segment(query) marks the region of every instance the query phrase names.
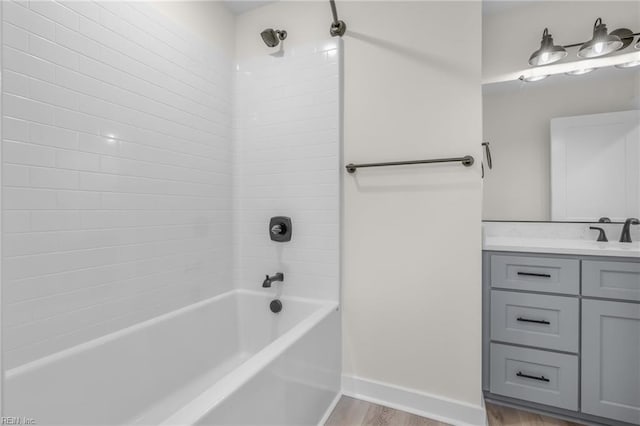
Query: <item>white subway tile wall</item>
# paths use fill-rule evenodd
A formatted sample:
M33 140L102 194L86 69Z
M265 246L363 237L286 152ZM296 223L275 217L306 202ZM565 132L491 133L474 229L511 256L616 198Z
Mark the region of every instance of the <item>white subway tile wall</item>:
M142 3L104 2L2 1L2 15L3 253L3 347L5 368L9 369L193 302L232 289L232 102L233 70L232 61Z
M260 289L266 274L285 273L284 283L274 283L272 288L263 290L275 297L281 294L335 300L339 300L340 178L344 172L341 165L340 122L340 42L334 39L313 45L280 51L276 48L273 54L246 60L238 65L235 105L235 173L234 186L235 228L235 279L239 288ZM290 216L293 223L292 241L284 243L272 242L269 237L268 223L271 216Z

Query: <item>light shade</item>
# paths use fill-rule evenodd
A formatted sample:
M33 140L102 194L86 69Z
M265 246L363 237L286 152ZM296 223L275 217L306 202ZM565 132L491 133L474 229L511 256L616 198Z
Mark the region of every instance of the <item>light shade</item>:
M521 75L520 80L527 82L534 82L542 80L550 76L548 75L543 75L537 75L525 77L526 76L522 76Z
M640 66L640 60L634 60L632 61L620 64L614 65L618 68L622 69L631 68L635 67Z
M606 55L623 47L623 43L619 36L611 34L608 34L606 25L602 23L602 19L598 18L594 24L593 35L592 39L584 43L580 48L578 52L578 56L584 58L592 58Z
M566 75L575 76L583 75L591 72L596 70L596 68L583 68L581 69L577 69L572 71L566 72Z
M533 53L529 59L529 64L533 66L547 65L559 61L568 55L564 47L554 45L553 38L549 33L547 28L544 28L543 34L540 48Z

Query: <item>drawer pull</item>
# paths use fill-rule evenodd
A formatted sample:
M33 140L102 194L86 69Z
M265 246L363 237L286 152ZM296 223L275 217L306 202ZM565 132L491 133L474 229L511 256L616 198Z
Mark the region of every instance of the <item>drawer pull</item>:
M546 278L551 278L551 274L539 273L521 272L517 272L517 275L522 276L528 276Z
M525 374L520 371L518 372L517 372L516 376L529 379L537 380L538 381L549 382L551 381L547 378L543 376L533 376Z
M545 320L537 320L520 317L519 317L515 320L522 322L534 323L541 324L550 325L550 322Z

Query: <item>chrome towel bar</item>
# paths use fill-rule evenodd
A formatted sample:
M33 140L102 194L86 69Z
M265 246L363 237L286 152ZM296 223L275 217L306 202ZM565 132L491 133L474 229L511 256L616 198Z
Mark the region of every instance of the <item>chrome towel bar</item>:
M439 163L459 162L466 167L471 167L474 163L474 157L467 155L463 157L446 158L405 161L392 162L370 163L358 164L350 163L345 166L348 173L355 173L358 168L379 167L409 165Z

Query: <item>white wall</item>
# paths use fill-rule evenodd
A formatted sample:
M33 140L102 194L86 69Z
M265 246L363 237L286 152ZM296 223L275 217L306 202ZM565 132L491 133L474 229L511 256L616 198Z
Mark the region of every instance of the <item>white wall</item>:
M270 54L261 52L251 57L247 56L237 65L235 106L234 243L235 282L237 286L276 295L289 295L334 300L339 299L340 193L340 175L341 152L340 135L340 54L336 40L321 40L291 49L272 49ZM270 241L268 225L272 216L287 216L292 218L292 239L288 243ZM261 289L265 274L271 275L282 271L286 275L283 283L274 283L271 289ZM264 45L257 30L253 32L255 46Z
M550 221L550 122L551 118L640 109L640 73L636 70L598 70L590 75L571 77L558 76L536 83L514 83L485 86L483 94L483 139L490 141L494 168L486 173L483 191L483 220L521 220Z
M218 32L203 32L204 22L200 21L202 40L189 33L198 30L198 22L173 23L146 4L72 2L2 2L3 26L3 117L3 206L2 266L3 290L3 346L5 369L10 368L232 288L230 244L231 238L231 60L216 44L233 51L233 21L221 4L163 5L174 12L185 6L184 16L216 12L220 26Z
M485 7L482 36L483 52L483 80L494 79L501 75L529 68L528 60L531 54L539 48L543 30L546 26L559 46L587 41L592 37L593 25L597 18L601 16L609 31L619 28L628 28L636 32L640 26L640 2L607 0L591 1L560 1L492 1L490 7ZM577 47L567 49L568 55L565 61L578 60Z
M234 58L235 52L235 18L227 9L221 1L200 1L196 0L164 1L147 0L149 5L162 14L165 20L170 21L170 25L175 25L178 33L193 35L198 39L206 40L209 45L206 49L210 52L218 52L230 59ZM200 51L201 55L206 53Z
M343 313L344 375L353 378L383 382L388 390L397 385L415 392L432 394L437 400L449 397L458 408L464 406L481 415L481 334L480 259L481 181L478 161L471 170L458 165L426 166L358 171L355 176L344 174L343 263L342 301ZM344 163L429 158L472 154L479 160L481 136L480 107L481 19L479 2L338 2L338 11L349 27L344 39ZM239 16L237 23L237 57L270 52L260 41L259 32L266 27L285 28L289 34L285 44L290 48L326 38L331 20L329 3L323 2L278 2ZM463 418L462 409L427 413L436 416L450 416L459 421L480 423L479 417ZM443 33L449 35L448 43L430 42L441 39ZM465 28L464 33L452 33L450 28Z

